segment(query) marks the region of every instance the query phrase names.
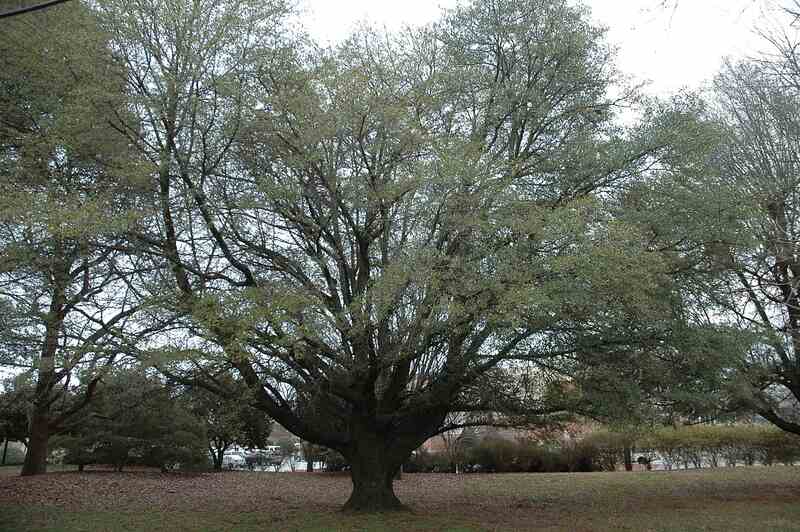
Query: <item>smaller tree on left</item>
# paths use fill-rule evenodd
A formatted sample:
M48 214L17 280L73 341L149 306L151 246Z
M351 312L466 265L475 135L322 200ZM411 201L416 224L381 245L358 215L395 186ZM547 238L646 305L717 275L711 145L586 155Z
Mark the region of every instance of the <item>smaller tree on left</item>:
M133 286L140 266L135 255L128 254L122 236L140 213L136 166L123 137L110 131L109 117L126 111L116 80L113 58L92 14L79 1L5 22L0 37L0 284L0 365L28 374L33 387L28 415L28 446L22 475L45 473L49 436L67 430L90 401L101 378L137 341L126 334L144 330L131 325L136 312L143 309Z

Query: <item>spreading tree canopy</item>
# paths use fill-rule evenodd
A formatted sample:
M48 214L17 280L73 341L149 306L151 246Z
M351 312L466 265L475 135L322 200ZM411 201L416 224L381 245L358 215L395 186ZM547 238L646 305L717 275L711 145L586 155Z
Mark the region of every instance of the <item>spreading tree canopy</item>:
M354 489L347 508L372 510L398 507L391 480L402 463L426 438L453 427L447 419L469 419L471 423L540 419L567 407L547 381L566 379L585 367L615 361L615 354L635 362L669 343L676 323L688 327L681 294L673 288L672 259L647 246L647 234L618 216L622 192L677 156L678 144L657 123L624 131L612 121L618 106L634 101L613 67L613 54L583 8L558 0L474 2L447 12L436 24L390 36L364 28L333 49L322 49L285 30L286 7L280 2L141 0L135 3L110 1L97 6L117 58L124 64L125 90L136 116L113 122L147 162L159 214L142 220L129 234L169 263L174 297L171 309L190 334L165 335L152 360L176 376L184 369L205 376L209 390L223 372L233 372L251 388L256 406L301 438L340 451L351 464Z
M678 172L664 172L627 197L630 207L625 216L646 228L655 243L675 255L681 268L683 298L707 326L724 333L722 344L707 344L705 375L687 396L717 414L754 412L786 431L800 435L800 374L797 357L800 346L800 301L798 295L800 236L798 192L800 169L800 66L797 57L796 14L786 1L787 28L762 34L770 51L750 60L727 63L716 78L706 100L686 97L684 120L693 127L683 128L696 156L681 158Z
M748 351L741 356L730 379L729 394L732 406L754 411L784 430L800 435L800 373L798 363L800 344L800 301L798 295L800 236L798 191L800 170L800 77L794 40L772 39L777 53L760 60L728 64L717 78L714 86L717 105L717 118L723 133L714 155L705 189L707 194L713 194L712 186L718 190L726 211L737 213L709 252L713 266L722 276L709 298L720 320L726 320L751 335Z
M359 511L399 508L391 480L412 451L428 438L456 427L548 422L571 410L606 418L618 415L608 404L684 407L715 382L734 341L702 309L729 277L719 276L722 245L738 228L707 215L716 204L706 197L689 204L667 201L722 175L742 175L745 149L716 150L729 129L703 117L693 99L651 105L640 124L625 128L615 119L618 109L640 102L613 67L613 53L584 8L563 0L478 0L447 11L435 24L390 35L365 27L337 46L323 49L292 30L290 8L280 0L109 0L64 7L16 18L0 38L0 316L1 362L29 369L35 380L26 472L43 472L50 433L69 430L96 443L85 408L121 356L133 353L204 400L195 403L219 425L219 449L231 439L264 439L255 422L243 428L241 419L275 420L305 441L339 451L351 465L354 490L346 507ZM137 380L125 376L104 385L136 394ZM129 421L154 433L144 414ZM764 297L792 283L778 279ZM782 325L772 322L770 342ZM76 34L66 20L87 30ZM759 264L751 253L743 264Z

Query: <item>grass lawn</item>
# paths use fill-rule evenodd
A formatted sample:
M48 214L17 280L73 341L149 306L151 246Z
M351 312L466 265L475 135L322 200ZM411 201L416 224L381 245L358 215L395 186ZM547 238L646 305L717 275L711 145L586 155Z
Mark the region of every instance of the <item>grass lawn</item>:
M11 466L8 465L4 466L0 466L0 477L9 476L18 476L21 470L21 465L15 465ZM48 472L77 471L77 466L69 465L48 465Z
M628 473L479 475L407 474L395 484L400 498L413 509L408 513L367 516L345 515L337 511L350 493L349 477L330 474L229 472L214 474L180 475L140 471L125 473L98 471L84 473L56 472L40 477L23 478L0 474L0 531L29 530L103 531L162 530L178 531L333 530L524 530L571 531L610 530L648 531L800 531L800 467L741 467L733 469Z

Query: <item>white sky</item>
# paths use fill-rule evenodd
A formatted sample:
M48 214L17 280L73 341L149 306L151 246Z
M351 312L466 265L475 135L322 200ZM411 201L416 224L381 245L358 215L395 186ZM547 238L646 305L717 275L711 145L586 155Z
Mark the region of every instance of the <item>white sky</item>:
M662 96L670 94L683 87L695 88L714 76L725 56L742 57L755 54L766 47L753 29L775 19L775 12L769 10L770 0L681 0L677 10L659 8L660 0L583 0L591 8L595 21L609 28L609 41L619 47L618 65L622 71L640 81L651 81L648 92ZM346 36L358 22L366 20L389 29L398 29L404 24L420 24L436 19L441 7L453 7L457 0L341 0L300 0L305 9L304 24L321 43L334 42Z

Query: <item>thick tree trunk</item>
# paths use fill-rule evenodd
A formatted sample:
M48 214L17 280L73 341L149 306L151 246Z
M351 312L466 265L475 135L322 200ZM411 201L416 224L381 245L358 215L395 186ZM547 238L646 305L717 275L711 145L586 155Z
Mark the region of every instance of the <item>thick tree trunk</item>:
M47 468L48 442L50 434L50 408L52 391L56 383L55 356L58 346L58 341L64 318L65 287L68 281L66 277L69 268L65 266L52 272L55 282L53 297L50 304L46 325L45 337L40 356L30 429L29 441L21 475L26 476L46 473Z
M314 471L313 466L313 462L314 458L313 457L309 458L307 456L306 461L306 472L310 473Z
M6 466L6 462L7 454L9 440L5 439L3 452L2 456L2 460L1 464Z
M404 506L396 496L393 489L393 480L401 465L409 453L405 453L398 449L392 449L387 443L371 438L364 438L357 442L357 448L346 455L350 462L353 490L351 495L344 507L344 511L357 512L380 512L406 510Z
M46 473L47 468L47 464L49 433L49 422L48 409L47 405L35 405L31 423L29 441L21 474L23 476L28 476Z

